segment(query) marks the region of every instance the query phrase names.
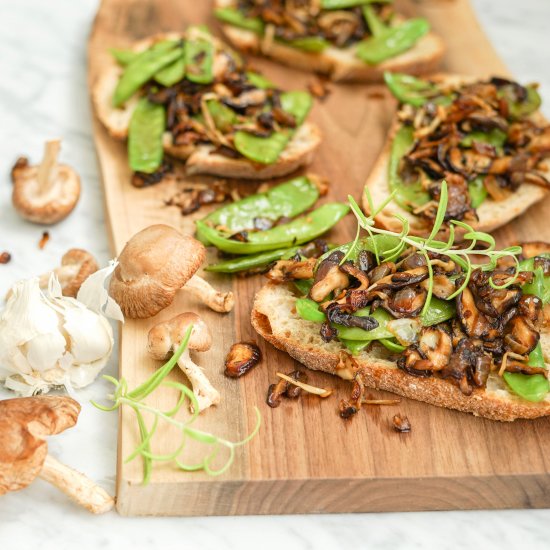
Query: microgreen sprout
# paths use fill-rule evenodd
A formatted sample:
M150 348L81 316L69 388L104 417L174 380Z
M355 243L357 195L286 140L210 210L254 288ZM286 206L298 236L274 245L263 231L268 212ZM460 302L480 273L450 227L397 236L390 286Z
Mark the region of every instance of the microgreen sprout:
M222 475L234 461L236 448L249 442L258 432L261 422L260 411L255 407L256 425L250 434L241 441L233 442L208 432L197 429L193 425L199 414L199 407L195 396L191 390L182 383L165 380L186 348L193 328L191 325L187 330L184 338L173 356L148 379L133 390L129 390L127 381L123 378L118 379L106 375L102 376L114 385L114 393L108 397L113 401L113 406L104 406L92 401L93 405L102 411L113 411L124 405L135 411L141 442L124 461L129 462L141 455L143 462L143 485L149 484L154 462L172 462L180 469L188 472L202 470L212 476ZM154 453L152 449L152 441L160 422L174 427L181 433L181 438L172 452L164 455ZM162 411L147 404L144 399L160 386L175 389L179 394L176 405L170 410ZM181 456L189 440L209 446L206 455L201 461L191 464L184 462ZM188 399L191 403L194 413L183 421L175 417ZM224 448L229 453L223 464L217 468L212 467L214 462ZM144 413L152 416L152 421L148 427Z
M448 199L447 183L443 180L438 208L431 233L427 238L411 235L408 220L397 213L393 216L400 221L402 228L399 233L375 226L375 218L393 198L393 193L380 205L375 207L369 189L365 188L366 199L369 206L370 215L366 216L352 196L348 196L351 208L357 219L359 227L365 230L371 238L376 234L396 237L400 240L395 247L382 253L385 261L392 261L400 257L408 247L413 247L426 258L429 277L428 293L422 313L426 312L429 307L433 289L433 270L429 254L436 254L446 256L462 268L461 283L454 293L446 299L451 300L460 294L467 287L473 270L494 271L500 258L509 257L513 258L516 267L515 272L503 285L496 285L490 277L489 284L496 289L506 288L516 281L519 265L517 255L521 253L521 246L508 247L501 250L496 250L496 242L491 235L474 229L470 224L452 219L448 224L448 241L437 240L444 223ZM359 230L356 236L343 261L350 257L359 242ZM455 241L457 227L463 232L463 241L459 246ZM380 262L380 253L376 246L376 239L372 239L374 253L379 264ZM483 263L474 263L471 258L476 256L484 257L488 260Z

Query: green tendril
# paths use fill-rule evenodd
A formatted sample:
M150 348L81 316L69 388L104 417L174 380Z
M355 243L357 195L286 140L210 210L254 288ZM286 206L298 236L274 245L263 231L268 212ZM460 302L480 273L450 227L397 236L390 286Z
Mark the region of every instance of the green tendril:
M468 286L473 270L493 271L501 258L512 257L515 263L515 272L503 285L496 285L491 277L488 283L495 289L505 289L517 280L519 269L517 255L521 253L521 247L517 246L496 251L496 241L490 234L476 230L466 222L451 219L448 225L449 238L445 241L437 239L444 225L448 201L448 186L444 180L441 185L440 198L432 230L427 238L410 235L409 220L397 214L392 214L401 224L401 232L383 229L375 225L375 216L381 212L392 199L393 195L376 208L370 191L365 187L365 195L370 213L367 217L353 198L349 197L352 212L356 216L359 227L365 230L371 238L377 263L381 263L374 235L386 235L399 238L400 243L384 253L385 260L392 261L399 258L407 247L413 247L426 258L428 273L428 286L427 297L423 309L423 314L428 309L433 292L434 279L431 254L445 256L457 264L462 270L460 286L446 300L453 300ZM463 244L460 248L455 242L457 228L463 233ZM486 261L482 263L472 263L472 257L484 257ZM359 241L358 234L354 242L355 247Z
M171 359L139 386L129 392L127 382L124 378L118 379L106 375L102 377L114 385L114 391L110 398L113 402L113 406L105 406L92 401L93 405L102 411L113 411L125 405L135 412L140 438L140 442L136 447L125 459L125 464L141 456L143 463L143 484L147 485L151 480L154 462L172 462L180 469L187 472L202 471L212 476L219 476L229 469L235 458L235 449L249 442L259 431L261 424L261 416L257 407L254 408L256 415L256 424L251 433L241 441L233 442L192 426L199 414L199 407L195 394L183 383L165 380L187 347L193 327L189 326L181 343ZM181 434L173 451L163 454L153 453L152 446L154 436L161 424L173 427ZM165 411L160 410L147 404L144 399L160 386L176 390L179 395L175 406ZM186 464L181 457L189 440L207 447L205 458L195 464ZM187 403L191 406L193 413L182 421L175 417ZM223 449L227 450L227 456L219 468L214 468L214 462ZM145 414L153 417L149 427L146 423Z

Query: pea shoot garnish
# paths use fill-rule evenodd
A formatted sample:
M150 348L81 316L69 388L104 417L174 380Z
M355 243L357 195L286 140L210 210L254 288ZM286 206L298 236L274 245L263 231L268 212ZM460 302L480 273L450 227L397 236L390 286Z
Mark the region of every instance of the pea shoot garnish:
M222 475L234 461L236 448L249 442L258 432L261 422L260 411L255 407L257 421L253 430L244 440L233 442L211 433L192 427L200 412L196 397L188 387L181 383L166 379L187 347L193 327L191 325L187 330L184 338L172 357L149 378L136 388L130 390L125 378L118 379L105 375L104 378L114 384L114 393L109 396L113 403L111 407L92 402L94 406L103 411L114 411L125 405L135 412L140 434L141 442L124 461L129 462L141 455L143 462L143 485L149 484L154 462L172 462L181 470L188 472L201 470L212 476ZM161 455L154 453L151 445L160 423L170 424L180 432L181 438L171 453ZM163 411L147 404L144 400L160 386L171 388L180 393L176 405L171 409ZM186 463L182 457L186 446L190 440L208 446L208 450L201 461L194 463ZM194 413L184 419L175 418L188 399L191 403ZM224 448L229 454L221 466L215 467L213 464ZM147 416L152 417L152 422L148 425Z
M448 257L463 269L460 277L462 282L455 291L446 299L451 300L459 295L467 287L474 270L494 271L500 259L507 257L512 258L516 266L517 275L519 264L517 257L521 252L521 246L512 246L497 251L495 240L490 234L476 230L466 222L451 219L447 226L449 235L447 241L438 240L438 236L444 228L448 197L447 185L444 180L441 185L441 197L431 233L427 238L411 235L409 229L409 220L398 214L393 215L403 225L400 233L380 228L375 225L375 218L393 199L394 192L380 206L375 206L368 188L364 190L369 207L370 215L366 216L352 196L348 196L351 208L358 221L358 230L354 240L341 263L350 256L359 243L361 229L365 230L371 238L377 262L380 256L376 243L375 234L396 237L398 241L396 245L383 253L384 261L392 261L400 257L408 247L412 247L425 257L429 275L428 295L421 313L426 313L429 307L433 289L433 273L432 264L429 254L435 254ZM490 277L489 284L496 289L506 288L515 282L516 276L510 276L501 286L495 284ZM457 245L456 240L457 229L462 232L462 242ZM473 261L475 257L485 257L488 261L480 263Z

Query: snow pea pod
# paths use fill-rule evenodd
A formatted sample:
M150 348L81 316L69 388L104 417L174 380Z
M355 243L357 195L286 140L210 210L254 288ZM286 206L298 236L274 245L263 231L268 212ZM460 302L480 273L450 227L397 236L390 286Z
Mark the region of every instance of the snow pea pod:
M313 240L327 231L349 212L349 206L339 203L330 203L322 206L306 215L295 219L287 224L277 226L269 230L249 233L247 242L241 242L227 238L215 229L207 225L202 221L196 222L199 232L213 245L225 252L236 254L250 254L292 246Z
M373 37L377 37L382 35L387 32L389 28L376 14L372 6L368 5L364 5L362 9L363 15L366 22Z
M300 247L284 248L242 256L223 261L216 264L210 264L204 269L207 271L223 273L236 273L266 266L273 262L278 260L292 257L295 253L299 251Z
M185 46L180 47L180 56L174 61L159 71L154 75L154 79L160 84L166 87L169 87L181 81L185 76L186 69L185 54Z
M214 78L213 71L214 45L210 40L200 38L192 40L188 40L184 49L185 55L185 67L187 79L193 82L201 84L207 84L212 82Z
M136 59L141 53L130 50L113 48L109 48L109 52L118 63L123 66L127 65Z
M460 141L460 145L466 147L471 147L474 142L480 142L488 144L500 149L505 144L507 137L507 133L497 128L495 128L487 132L479 131L473 131L469 133Z
M138 103L132 115L129 126L128 141L128 149L129 163L132 170L147 173L151 173L158 169L162 162L163 154L162 138L165 128L165 109L163 105L154 104L143 97Z
M429 32L430 26L427 20L423 18L415 18L408 20L396 27L391 27L385 32L377 36L372 37L359 43L357 47L356 54L361 60L369 64L374 65L378 64L388 59L396 56L412 48L419 39Z
M229 8L219 8L213 11L216 18L225 23L248 30L258 34L263 34L264 28L264 24L260 17L247 17L242 12L237 9L227 7Z
M263 89L267 89L276 88L275 84L265 77L257 73L251 71L247 71L246 75L249 82L251 84L257 88Z
M316 53L320 52L327 48L331 44L326 40L319 36L307 36L290 40L286 40L278 39L278 42L281 42L289 46L309 52Z
M425 80L402 73L394 73L386 71L384 74L384 80L388 88L394 97L400 102L410 104L414 106L419 107L423 105L431 98L438 95L439 91L437 86Z
M517 99L512 86L503 86L499 91L500 96L507 100L511 118L518 119L528 116L537 110L541 104L541 98L535 86L530 85L525 87L527 93L525 98L521 99Z
M326 319L325 313L320 310L318 303L308 298L300 298L295 301L296 310L298 314L302 319L318 323L323 323Z
M426 203L430 200L430 195L422 189L420 182L409 183L405 184L399 176L399 167L402 157L410 151L414 142L413 129L409 126L401 126L396 133L392 142L388 167L389 188L391 192L395 192L395 201L402 207L408 210Z
M168 51L155 49L151 48L140 55L126 67L116 86L112 101L115 107L119 107L159 71L176 60L181 54L180 48L175 47L176 42L174 42Z
M468 183L468 190L470 197L471 201L471 205L473 208L477 208L484 202L488 195L487 189L485 187L483 183L483 178L479 176L475 178L475 179Z
M550 384L546 376L539 374L528 375L521 373L514 373L504 372L503 377L512 391L524 399L534 402L540 402L545 398L550 390ZM535 276L533 282L523 285L522 289L524 294L532 294L538 296L546 304L550 298L549 289L550 278L544 276L543 268L538 268L534 270ZM534 350L530 353L528 365L547 369L540 340ZM534 264L534 258L520 262L519 270L533 270Z
M219 208L201 220L211 226L222 226L231 233L253 228L255 218L265 218L273 222L282 217L293 218L314 205L319 196L319 189L306 177L302 176L273 187L264 193L258 193ZM198 236L202 237L199 231Z
M238 118L234 111L216 99L212 99L207 101L206 105L209 112L212 117L215 126L223 133L230 131L233 125L237 122Z
M332 10L333 9L337 10L342 9L359 6L372 3L390 3L394 0L322 0L322 9Z
M271 164L277 161L279 156L285 148L295 131L289 128L285 128L277 132L273 132L269 137L262 137L256 136L245 131L240 130L235 133L234 140L235 148L244 156L256 162L264 164ZM284 92L280 97L282 109L294 117L298 127L302 124L312 106L312 97L306 92L300 91Z

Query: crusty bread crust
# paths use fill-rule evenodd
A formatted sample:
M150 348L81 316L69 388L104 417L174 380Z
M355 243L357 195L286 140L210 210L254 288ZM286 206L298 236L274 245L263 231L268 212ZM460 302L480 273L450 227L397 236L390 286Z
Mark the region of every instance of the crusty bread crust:
M470 223L474 229L486 232L492 231L524 213L527 209L545 197L547 190L539 186L525 183L507 198L501 201L495 201L488 197L477 210L478 221ZM370 191L374 205L381 204L390 194L388 174L389 164L393 139L400 126L396 115L383 148L373 168L368 177L365 185ZM401 215L409 221L411 234L420 236L428 234L432 229L421 218L402 208L393 201L375 218L378 225L386 229L399 232L402 228L401 222L395 218L395 214ZM438 74L432 78L437 81L456 82L470 82L476 80L471 77ZM367 214L370 210L365 194L362 198L363 209ZM532 116L540 123L545 123L544 117L540 113L536 113ZM445 234L439 236L444 239ZM549 174L550 168L547 164Z
M173 144L172 135L168 132L164 133L163 144L166 153L178 159L186 161L187 173L192 174L207 174L248 179L266 179L284 176L312 162L316 150L320 144L322 135L320 129L309 121L300 126L275 163L266 165L255 163L244 158L234 159L212 153L214 147L210 145L188 146L178 146ZM113 59L110 59L93 85L92 90L92 99L97 116L113 137L122 140L127 138L130 119L138 101L137 95L133 97L121 108L113 108L111 99L122 70ZM132 47L136 51L142 51L158 40L179 38L183 35L176 33L164 33L139 41ZM214 70L216 73L218 63L221 71L221 63L225 62L225 57L221 56L215 60Z
M396 363L373 353L361 352L356 358L360 368L360 374L365 385L370 388L389 391L405 397L499 421L512 421L519 418L530 419L550 415L550 397L539 403L528 402L510 393L500 378L492 374L487 389L475 389L471 396L466 396L451 382L437 378L419 378L408 374L397 368ZM332 374L341 375L336 368L339 361L339 351L346 349L338 342L324 343L319 334L319 324L303 320L297 314L294 307L295 297L289 286L267 283L256 295L251 315L251 322L256 331L275 347L286 352L310 369L323 371ZM541 336L546 357L549 349L550 335L544 332Z
M343 48L329 47L319 53L313 53L304 51L275 42L270 45L268 50L262 49L261 38L253 32L230 25L224 23L222 30L229 40L241 51L254 54L262 54L282 63L305 71L318 73L326 75L335 81L380 82L383 78L384 71L403 72L414 75L425 74L435 71L441 62L445 49L443 39L431 32L420 39L413 48L400 55L385 61L375 66L366 64L355 56L355 47ZM216 0L216 7L232 7L236 3L232 0Z

